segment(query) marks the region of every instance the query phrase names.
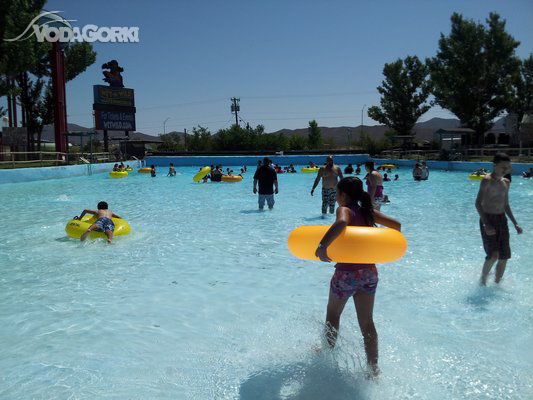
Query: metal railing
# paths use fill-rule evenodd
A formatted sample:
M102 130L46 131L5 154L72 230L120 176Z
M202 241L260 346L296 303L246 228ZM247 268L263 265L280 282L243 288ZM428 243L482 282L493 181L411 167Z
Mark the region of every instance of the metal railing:
M86 161L90 163L94 163L113 162L115 157L110 152L98 153L71 153L49 152L40 151L42 152L0 152L0 168L13 168L36 167L67 165L86 164Z

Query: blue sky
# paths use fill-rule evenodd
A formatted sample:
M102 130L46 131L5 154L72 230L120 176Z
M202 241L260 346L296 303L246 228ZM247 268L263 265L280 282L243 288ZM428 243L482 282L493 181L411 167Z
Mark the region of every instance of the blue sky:
M305 128L309 120L316 119L320 126L358 126L361 122L361 109L379 103L379 94L375 88L381 84L383 64L414 54L422 59L436 55L439 36L450 32L450 16L455 11L477 21L484 21L491 11L498 12L507 22L507 31L522 43L516 53L523 59L533 52L533 0L449 0L303 1L276 0L248 1L82 1L50 0L46 6L47 10L62 11L65 18L78 20L72 24L81 27L86 24L110 27L117 26L139 27L139 43L93 43L97 56L96 63L67 86L68 121L92 128L92 84L102 84L101 64L115 58L125 68L124 85L135 89L137 112L137 130L148 134L157 135L163 131L163 121L169 116L165 131L189 129L199 124L215 132L220 128L230 126L234 119L230 111L230 97L241 98L241 118L253 125L264 124L268 133L283 128ZM452 118L452 113L435 107L422 117L421 121L436 117ZM377 124L367 116L365 108L364 123L369 125Z

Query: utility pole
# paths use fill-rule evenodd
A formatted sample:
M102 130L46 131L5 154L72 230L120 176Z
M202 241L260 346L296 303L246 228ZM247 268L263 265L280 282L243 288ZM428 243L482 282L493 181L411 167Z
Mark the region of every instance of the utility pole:
M239 126L238 115L239 110L240 112L240 108L239 101L240 103L240 98L237 98L233 97L232 99L231 112L235 114L236 125Z

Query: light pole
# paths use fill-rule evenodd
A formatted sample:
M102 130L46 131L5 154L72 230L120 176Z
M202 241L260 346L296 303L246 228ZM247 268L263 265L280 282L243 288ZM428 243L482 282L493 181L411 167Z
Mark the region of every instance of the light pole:
M163 132L164 130L163 134L167 133L166 132L166 122L171 118L169 117L168 117L164 120L163 125Z
M363 113L366 106L366 105L365 103L361 110L361 122L360 135L362 135L363 131Z
M351 147L351 128L347 128L347 132L348 144L348 148L350 151Z

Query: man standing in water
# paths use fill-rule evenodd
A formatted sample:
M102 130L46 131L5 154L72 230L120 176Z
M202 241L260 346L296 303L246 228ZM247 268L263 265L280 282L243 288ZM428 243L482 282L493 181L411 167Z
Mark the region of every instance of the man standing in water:
M270 160L265 156L262 166L258 167L258 168L254 175L253 189L253 193L257 194L257 185L259 182L259 195L258 199L259 209L263 211L265 200L270 210L272 210L275 202L274 199L274 193L278 195L278 184L277 175L273 168L270 167Z
M344 177L340 168L334 164L332 155L326 158L326 165L320 168L318 172L311 191L311 195L312 195L321 178L322 180L322 214L326 214L328 206L330 214L334 213L336 198L336 187L339 180Z
M510 183L505 175L511 172L511 164L509 156L504 153L498 153L494 156L493 163L493 172L484 176L481 182L475 205L480 217L480 227L483 244L486 255L480 280L481 285L485 286L488 275L494 264L497 260L495 282L499 283L502 278L505 271L507 261L511 256L511 252L509 242L509 233L506 214L512 222L518 234L522 234L522 229L517 223L510 208L508 196Z

